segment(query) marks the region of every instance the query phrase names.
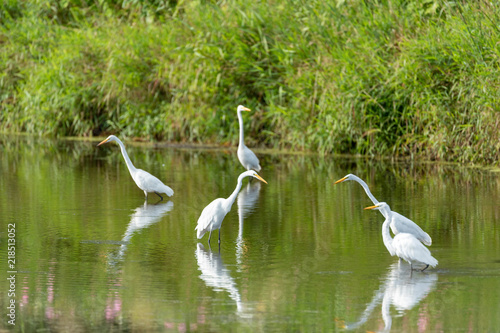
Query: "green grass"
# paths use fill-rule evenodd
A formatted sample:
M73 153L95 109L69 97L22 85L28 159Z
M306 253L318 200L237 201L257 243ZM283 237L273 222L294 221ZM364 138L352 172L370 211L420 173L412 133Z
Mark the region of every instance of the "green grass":
M146 1L76 0L60 1L36 0L21 2L9 0L0 6L0 130L62 136L90 136L110 133L153 140L234 144L237 140L236 105L243 104L255 111L244 116L248 145L335 153L400 156L471 163L495 164L499 157L500 57L500 4L496 2L430 1L300 1L290 0L259 2L241 1Z

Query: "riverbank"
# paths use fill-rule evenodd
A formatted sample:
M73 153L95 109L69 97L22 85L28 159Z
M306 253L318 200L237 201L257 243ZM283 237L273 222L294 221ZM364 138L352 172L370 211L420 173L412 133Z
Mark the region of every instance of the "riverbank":
M374 4L281 1L261 3L238 1L220 2L121 2L103 1L98 4L73 1L61 3L8 1L0 6L0 76L0 130L60 136L101 136L112 133L125 137L138 137L151 141L232 145L238 141L236 106L243 103L254 111L244 116L248 146L342 154L409 156L416 158L464 163L497 164L500 148L499 121L500 85L498 73L500 50L497 44L500 34L495 24L500 18L499 8L485 3L464 4L436 1L411 1Z

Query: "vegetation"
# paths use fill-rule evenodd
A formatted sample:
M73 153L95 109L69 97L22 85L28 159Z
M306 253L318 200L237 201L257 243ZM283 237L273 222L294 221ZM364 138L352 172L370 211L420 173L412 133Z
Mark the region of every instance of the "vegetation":
M237 137L236 105L245 104L256 112L245 115L249 144L255 146L319 151L325 153L379 154L476 163L496 163L499 157L500 57L500 7L497 1L479 2L428 0L362 1L279 0L259 1L108 0L22 1L6 0L0 6L0 130L63 136L90 136L111 133L148 139L182 142L236 143Z

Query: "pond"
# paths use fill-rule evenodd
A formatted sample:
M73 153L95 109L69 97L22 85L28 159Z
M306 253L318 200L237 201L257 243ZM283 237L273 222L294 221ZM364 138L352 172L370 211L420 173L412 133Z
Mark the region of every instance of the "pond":
M449 331L491 332L500 330L500 174L491 171L440 164L311 155L270 153L256 150L263 168L260 174L269 184L246 178L239 196L222 224L220 250L215 230L210 247L207 234L198 241L194 228L203 208L216 198L229 196L235 187L238 175L244 171L236 158L236 148L206 149L171 146L158 147L125 141L132 163L161 179L176 192L162 201L154 194L145 202L143 193L131 179L117 145L113 143L97 147L98 141L56 140L23 136L0 136L1 270L5 278L0 279L2 319L0 328L25 332L120 332L124 331L303 332L328 331L350 332L381 331L406 332ZM440 264L423 272L410 270L408 264L390 256L382 240L381 229L384 218L378 211L362 210L372 204L360 185L352 181L332 185L348 173L355 174L367 182L376 198L417 223L432 237L431 253ZM15 305L13 322L9 307L13 299Z

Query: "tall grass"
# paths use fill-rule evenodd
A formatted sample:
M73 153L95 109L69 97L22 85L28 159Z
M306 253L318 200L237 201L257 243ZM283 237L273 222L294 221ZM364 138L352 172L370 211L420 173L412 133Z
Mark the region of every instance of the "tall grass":
M289 0L257 2L239 0L227 1L54 1L36 0L21 2L9 0L0 6L0 75L1 129L55 135L100 135L110 132L153 140L196 142L236 143L238 130L235 108L243 103L256 111L244 117L250 145L340 153L418 157L473 163L496 163L499 156L498 112L499 106L500 9L497 3L450 1L338 1L334 2Z

